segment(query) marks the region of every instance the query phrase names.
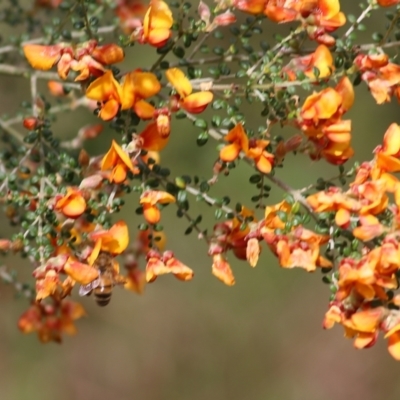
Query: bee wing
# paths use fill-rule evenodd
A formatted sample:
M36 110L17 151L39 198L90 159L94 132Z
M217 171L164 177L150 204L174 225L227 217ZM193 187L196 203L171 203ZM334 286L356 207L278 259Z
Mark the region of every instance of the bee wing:
M98 278L86 285L81 285L79 289L79 294L80 296L84 296L88 294L94 289L99 286L100 282L100 278Z

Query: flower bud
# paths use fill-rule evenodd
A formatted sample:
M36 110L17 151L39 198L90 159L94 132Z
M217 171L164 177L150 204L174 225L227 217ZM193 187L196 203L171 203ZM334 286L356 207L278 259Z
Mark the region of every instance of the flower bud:
M210 9L208 5L202 1L200 1L198 8L198 13L200 17L200 19L204 21L206 24L206 26L208 26L210 22L210 18L211 14Z
M212 22L218 26L226 26L236 22L236 17L232 12L228 11L225 12L215 17L214 21Z
M23 120L23 125L26 129L30 130L34 130L37 126L38 124L38 120L37 118L32 116L33 117L28 117Z

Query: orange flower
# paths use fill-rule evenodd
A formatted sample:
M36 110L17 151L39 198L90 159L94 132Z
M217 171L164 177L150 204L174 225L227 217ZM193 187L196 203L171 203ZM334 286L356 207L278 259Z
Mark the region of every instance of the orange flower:
M90 239L96 243L91 255L88 259L89 264L92 265L100 252L103 251L109 253L113 255L118 255L125 251L129 243L129 233L128 228L125 222L121 220L117 222L108 230L98 230L93 232L89 235Z
M62 97L67 95L67 93L64 89L64 87L62 83L57 81L50 80L47 84L49 90L52 95L56 97Z
M41 342L46 343L50 341L61 342L63 333L71 335L76 334L76 328L73 321L80 318L86 314L81 304L70 301L64 300L60 303L48 304L44 307L39 303L32 304L28 310L22 314L18 322L19 329L24 333L28 333L37 332L38 337Z
M44 45L28 44L23 47L24 54L31 66L36 69L43 70L48 70L57 64L58 74L62 79L66 80L70 69L81 72L75 79L75 81L80 81L88 79L90 75L98 76L102 75L105 71L104 65L109 65L121 62L124 58L124 53L121 47L113 44L98 46L96 41L91 40L75 47L65 44L52 45L48 46Z
M334 325L336 323L342 323L342 322L344 318L344 314L339 305L334 302L332 302L328 310L325 314L323 322L323 328L326 329L331 329Z
M45 273L44 279L36 279L36 301L41 300L55 293L61 283L59 278L59 274L54 270L50 270Z
M400 4L400 0L377 0L378 4L382 7L389 7L395 5Z
M395 360L400 361L400 324L397 325L397 326L390 331L385 335L385 338L388 338L388 350L390 354Z
M304 119L306 124L312 124L316 125L332 118L338 118L351 108L354 101L354 90L350 81L346 76L340 80L335 89L331 88L327 88L317 93L313 93L312 95L308 96L302 108L301 113L302 118Z
M90 99L103 103L98 116L104 120L110 120L115 117L118 112L120 107L124 110L131 108L144 116L148 119L149 108L150 104L140 100L153 96L160 91L161 86L155 75L149 72L142 72L138 70L133 71L125 75L121 86L115 78L109 69L99 78L93 81L86 90L86 96Z
M400 126L394 123L392 123L384 134L383 145L379 146L375 149L375 160L376 162L371 172L371 178L376 179L380 178L392 180L393 182L393 175L385 174L385 172L400 172L400 162L399 158L400 154ZM395 191L397 184L391 185L388 181L388 186L393 186L391 191Z
M216 242L226 250L231 249L236 257L243 260L247 260L247 252L248 240L250 239L249 234L253 233L252 230L255 226L254 210L253 211L243 206L239 214L230 220L216 224L214 228L214 238ZM214 249L209 254L215 254ZM243 222L245 222L245 226L243 226Z
M247 157L254 159L256 167L261 173L267 174L271 172L274 159L274 155L270 153L265 150L269 143L269 141L265 140L256 140L252 139L249 143L249 148L246 154Z
M161 85L154 73L148 72L143 72L138 69L125 74L122 86L123 95L122 103L122 109L127 109L135 105L139 100L146 99L155 95L161 90ZM150 105L147 104L142 106L148 107Z
M363 203L359 213L364 215L369 214L377 215L385 210L388 204L388 197L385 193L386 187L386 181L381 179L374 181L368 181L362 184L358 185L352 185L351 190L352 194L359 196Z
M278 235L268 231L263 232L264 238L271 249L278 258L282 268L302 268L309 272L315 271L316 267L330 267L332 264L326 259L320 255L320 246L324 244L329 240L329 236L320 235L313 232L302 227L298 227L289 234L283 235Z
M67 190L67 194L56 201L55 208L58 211L62 212L66 217L71 218L77 218L83 214L86 208L86 202L83 196L81 191L76 188L68 187Z
M365 241L369 241L383 234L384 232L384 227L375 216L371 215L367 215L361 216L359 220L361 225L353 230L353 235L360 240Z
M292 207L290 204L285 201L284 201L272 206L266 206L265 210L264 223L265 227L273 230L278 229L285 229L285 223L279 218L278 213L279 211L283 212L287 214L291 211ZM260 230L263 231L263 228Z
M171 68L166 71L166 76L168 80L178 93L180 97L180 106L189 112L197 114L203 112L206 108L209 103L213 100L213 96L212 92L208 91L203 91L195 93L192 93L193 89L191 83L180 69L176 68Z
M60 59L61 53L65 46L64 44L50 45L49 46L33 44L28 44L23 47L23 52L29 63L34 69L43 70L48 70L52 68Z
M141 148L148 151L154 151L158 152L162 150L167 144L169 140L169 135L163 135L159 130L157 121L152 121L154 122L149 123L139 135L142 142Z
M183 281L187 281L192 279L194 275L193 271L188 267L175 258L172 251L165 251L162 256L158 252L154 250L150 250L148 254L147 253L146 278L147 282L153 282L158 276L171 273L178 279Z
M375 274L375 263L369 262L366 260L357 264L351 259L345 259L340 263L339 270L338 290L335 296L335 299L342 301L352 293L353 293L355 297L359 296L367 300L372 300L375 296L375 285L376 281Z
M311 79L324 78L329 77L335 69L333 63L333 58L329 50L325 45L321 44L317 48L314 52L308 55L300 57L296 57L291 60L288 65L287 65L282 69L288 76L290 80L295 80L296 76L299 72L303 72L307 77ZM318 76L315 75L315 67L318 71Z
M140 40L143 43L148 43L155 47L163 47L171 36L171 28L174 22L171 10L165 2L161 0L151 0L149 7L144 17L143 24L143 29L142 36Z
M231 162L235 160L239 155L242 150L246 155L249 150L249 140L245 132L242 124L238 123L234 128L230 130L224 138L225 142L226 141L231 143L220 150L220 160L227 162Z
M237 9L247 13L254 14L259 14L263 13L265 5L269 2L266 0L234 0L233 2L233 6Z
M302 19L303 24L307 26L307 32L311 38L323 43L330 45L334 44L334 39L325 33L334 30L343 25L347 21L344 15L340 10L339 0L303 0L299 1L285 0L268 0L264 12L271 20L282 23L292 21L298 19Z
M354 101L354 92L352 84L346 76L340 80L335 89L328 88L308 96L303 106L300 114L302 119L299 123L300 127L315 147L315 153L311 152L310 155L313 159L319 159L321 155L332 164L339 165L345 162L352 156L354 152L350 145L351 137L351 120L341 121L341 116L350 109Z
M214 256L213 254L212 274L215 276L224 283L229 286L231 286L235 284L235 279L232 272L231 268L229 264L222 254L215 254Z
M368 348L374 345L377 339L379 331L379 326L385 317L386 311L384 307L377 307L359 311L343 322L343 326L345 327L346 337L355 337L354 346L359 349Z
M367 83L372 95L378 104L382 104L391 100L392 95L395 95L400 102L400 68L397 64L389 63L389 59L386 54L372 55L359 54L355 59L354 63L359 69L361 73L361 78Z
M64 272L71 278L75 281L83 285L86 285L94 281L99 275L99 273L97 269L88 264L82 263L78 261L71 257L67 261L64 266Z
M246 250L246 258L249 263L251 267L255 267L257 264L261 250L261 248L259 242L257 238L250 238L247 243Z
M391 356L396 360L400 361L400 315L399 311L395 310L390 310L385 320L382 325L383 325L383 330L385 333L384 337L388 339L388 350Z
M332 117L338 110L342 103L342 97L337 91L332 88L327 88L318 93L314 93L308 97L303 105L301 112L301 116L306 120L310 120L316 124L321 120L326 120Z
M270 0L266 2L264 13L270 20L280 23L293 21L298 18L302 1L294 3L290 1L284 0L283 2L278 0Z
M99 117L106 121L111 119L115 117L118 112L121 103L122 95L122 89L117 80L115 79L111 70L108 70L100 77L95 80L90 84L86 90L86 96L90 99L95 100L102 103L101 109L99 113Z
M145 218L148 223L152 224L156 224L160 221L161 217L161 213L156 204L166 204L171 203L176 201L175 197L168 192L153 190L147 190L141 195L140 202L143 208L143 213Z
M112 169L112 170L109 176L109 181L116 183L121 183L125 181L128 171L134 172L134 167L130 158L128 154L113 140L110 150L106 154L103 158L101 164L101 170L106 171Z
M138 268L132 268L134 269L129 269L126 277L126 282L124 286L125 289L130 290L137 293L138 294L143 294L146 283L146 275L143 271Z

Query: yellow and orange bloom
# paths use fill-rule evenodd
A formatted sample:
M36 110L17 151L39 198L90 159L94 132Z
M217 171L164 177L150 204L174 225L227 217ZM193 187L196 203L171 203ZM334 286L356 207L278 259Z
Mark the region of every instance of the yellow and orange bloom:
M296 76L299 72L303 72L305 76L311 79L320 79L329 77L333 73L335 69L333 62L333 58L330 51L327 46L320 44L314 52L308 55L300 57L296 57L291 60L288 65L287 65L282 69L286 73L290 80L295 80ZM318 74L315 73L315 68L318 70Z
M320 235L313 232L302 227L298 227L289 234L283 235L277 235L268 230L264 232L264 238L272 251L278 257L280 266L284 268L302 268L309 272L313 272L318 267L331 267L331 262L320 255L320 246L327 243L329 239L329 236Z
M279 229L285 229L285 223L279 218L278 212L282 212L286 214L290 213L292 207L287 201L283 201L273 206L266 206L265 210L264 219L264 227L272 230ZM261 228L261 233L263 232L263 228Z
M39 301L49 296L53 295L61 284L58 273L54 270L50 270L45 273L45 277L42 279L36 279L36 301Z
M148 43L155 47L161 47L167 43L172 34L171 29L174 21L172 13L167 3L161 0L151 0L143 21L143 26L141 34L138 40L142 43ZM135 34L131 37L135 40Z
M187 281L192 279L194 275L193 271L188 267L174 257L173 251L165 251L162 255L154 250L150 250L147 256L146 274L146 278L147 282L153 282L158 276L166 274L172 274L178 279L183 281Z
M100 252L101 251L107 252L113 255L119 255L125 251L129 243L129 233L128 228L125 222L121 220L117 222L108 230L100 230L94 231L89 235L90 239L95 242L95 247L92 252L88 260L91 266L92 265Z
M268 3L268 0L234 0L233 2L233 6L237 9L247 13L255 15L263 13L266 3Z
M83 214L86 209L86 201L82 193L78 188L68 187L66 195L58 199L55 204L55 210L59 211L69 218L78 218Z
M173 87L178 93L180 98L179 103L182 108L191 113L195 113L195 114L203 112L211 101L213 100L213 93L210 91L203 91L192 93L193 89L191 84L189 80L181 70L177 68L171 68L166 71L166 76L168 80Z
M389 62L389 58L386 54L372 55L359 54L354 61L354 63L358 68L361 73L361 77L367 84L373 97L378 104L382 104L390 101L392 96L395 95L400 102L400 68L397 64Z
M153 224L157 224L161 218L161 214L160 210L157 206L157 204L166 204L171 203L176 201L174 196L167 192L155 190L147 190L141 195L140 202L143 208L143 213L144 217L148 223Z
M102 103L101 109L98 115L101 118L106 121L113 119L119 111L122 99L122 89L118 81L114 78L113 73L109 70L90 84L86 91L86 97L90 99L95 100Z
M169 117L166 117L168 121L162 120L162 115L159 115L155 121L148 123L139 136L141 142L140 147L145 150L158 152L162 150L168 144L169 140L170 129L169 122Z
M47 85L50 92L54 97L62 97L67 95L67 93L64 89L64 87L62 83L57 81L48 81Z
M350 81L347 77L343 77L339 82L335 88L328 88L308 96L302 107L301 115L305 122L309 123L317 124L334 118L338 118L351 108L354 102L354 90Z
M302 0L298 1L286 0L268 0L265 5L264 14L273 21L280 23L290 22L296 20L301 20L310 38L326 45L333 45L335 42L334 38L327 33L329 33L344 25L346 21L345 15L340 10L340 5L339 0Z
M259 242L257 238L251 238L247 241L246 252L246 258L249 263L251 267L255 267L257 264L261 250L261 248Z
M110 150L106 154L103 158L101 164L101 171L107 171L111 170L108 178L110 182L113 182L118 184L124 182L126 179L128 171L135 172L134 167L130 158L128 154L113 140Z
M323 328L326 329L331 329L334 325L336 323L341 324L344 318L344 313L340 306L341 305L336 303L338 302L332 302L328 310L325 314L323 321Z
M257 236L254 232L256 229L256 221L254 217L254 211L253 211L243 206L239 214L233 218L224 222L219 223L214 226L213 235L214 240L210 243L209 250L209 255L215 255L228 250L232 250L237 259L246 260L247 256L247 249L249 238Z
M146 283L146 276L145 272L144 272L138 268L132 268L134 269L129 269L126 278L126 282L124 286L125 289L132 291L138 294L143 294Z
M100 275L97 269L88 264L82 263L78 261L71 257L67 261L64 266L64 272L71 278L75 281L83 285L89 284L96 279Z
M339 82L335 88L328 88L308 96L301 110L300 117L299 126L315 147L315 152L309 154L314 160L323 157L329 162L336 165L340 165L349 159L355 153L351 147L351 120L341 120L342 115L350 109L354 102L354 90L350 81L347 77L343 77Z
M86 90L86 96L90 99L103 103L98 116L104 120L110 120L114 118L120 109L123 110L132 109L145 117L145 119L149 118L149 108L150 104L146 103L143 99L153 96L160 91L161 86L155 75L149 72L143 72L139 70L132 71L124 76L122 85L115 79L111 71L107 70L103 75L92 82Z
M82 81L88 79L90 75L99 76L105 72L104 66L121 62L124 58L124 53L121 47L113 44L98 46L96 41L91 40L75 47L65 43L61 43L56 45L46 45L28 44L23 47L24 54L31 66L35 69L44 70L48 70L57 65L58 73L61 79L66 79L71 69L80 73L75 79L75 81Z
M40 341L43 343L47 343L53 341L60 343L62 340L62 334L67 334L72 335L76 333L76 328L74 324L74 321L84 316L85 312L81 304L65 300L60 303L48 304L46 307L39 303L33 303L26 312L22 314L18 322L18 326L21 331L26 334L36 332Z
M228 286L233 286L235 283L235 279L230 266L223 254L215 254L214 256L213 254L212 274Z
M274 161L274 155L266 151L265 148L269 145L269 141L265 140L255 140L251 139L249 143L249 147L246 156L254 160L256 168L262 173L267 174L271 172Z
M359 311L346 320L342 322L345 329L345 336L349 338L355 338L354 345L357 349L368 348L374 345L377 339L379 332L379 326L385 317L386 311L383 307L377 307Z
M231 143L220 150L220 159L225 162L231 162L235 160L239 155L242 150L246 155L249 150L249 140L245 131L242 124L238 123L233 129L232 128L224 138L224 140Z

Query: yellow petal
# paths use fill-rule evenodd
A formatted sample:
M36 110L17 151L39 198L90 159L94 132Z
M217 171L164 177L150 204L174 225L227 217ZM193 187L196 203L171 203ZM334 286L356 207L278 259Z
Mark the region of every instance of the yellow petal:
M72 279L83 285L89 284L93 281L98 277L99 273L97 269L87 264L84 264L70 258L69 258L64 266L65 273L69 275Z
M145 120L153 118L156 110L154 106L144 100L140 100L134 104L134 110L137 115L142 119Z
M52 68L56 64L59 59L61 55L60 53L63 47L62 45L54 45L50 46L31 44L23 46L23 52L29 63L33 68L41 70L48 70Z
M213 100L213 93L209 91L203 91L201 92L193 93L189 95L182 100L181 105L185 110L191 113L196 114L203 112L211 101Z
M168 80L178 93L183 98L191 94L192 92L192 87L189 80L181 70L177 68L171 68L166 71L166 76Z
M120 102L122 97L122 90L120 85L113 75L111 71L107 70L103 75L92 82L89 86L86 91L86 96L90 99L103 102L108 100L113 99Z

